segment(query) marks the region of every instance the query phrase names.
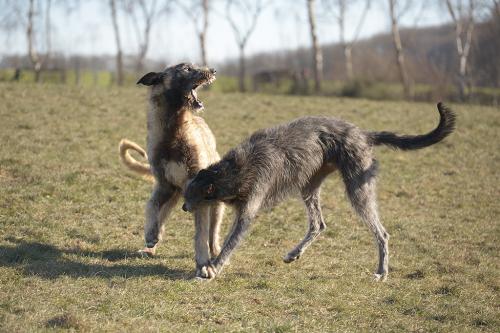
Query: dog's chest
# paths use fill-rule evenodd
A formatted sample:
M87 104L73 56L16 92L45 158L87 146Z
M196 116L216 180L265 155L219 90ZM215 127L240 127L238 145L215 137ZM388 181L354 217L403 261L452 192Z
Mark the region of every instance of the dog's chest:
M187 167L184 163L170 160L170 161L163 160L162 163L164 174L165 179L170 183L182 189L183 189L188 179L188 171Z

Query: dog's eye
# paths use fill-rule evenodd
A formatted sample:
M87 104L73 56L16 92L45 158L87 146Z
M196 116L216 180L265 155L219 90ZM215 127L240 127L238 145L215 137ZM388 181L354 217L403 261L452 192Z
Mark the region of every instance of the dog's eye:
M191 68L187 67L186 66L183 70L186 72L190 72L191 70Z

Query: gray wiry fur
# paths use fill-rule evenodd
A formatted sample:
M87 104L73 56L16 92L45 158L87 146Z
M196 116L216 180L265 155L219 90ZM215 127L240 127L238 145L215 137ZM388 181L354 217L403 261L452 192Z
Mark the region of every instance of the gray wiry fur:
M241 239L243 234L260 208L271 207L291 194L299 193L304 200L309 218L309 229L303 240L283 258L288 263L296 260L325 228L320 206L320 185L332 171L339 170L345 184L348 196L355 210L374 236L378 247L379 261L376 273L377 279L386 279L388 272L388 243L389 235L380 222L377 208L375 183L376 163L373 157L373 146L382 144L401 149L418 149L437 143L443 139L454 130L455 113L438 103L440 122L437 128L428 134L416 136L401 136L387 132L366 132L351 124L337 119L325 117L304 117L283 125L258 131L240 145L228 152L222 160L201 171L190 183L185 193L184 210L191 210L213 201L222 201L234 206L236 210L236 217L232 230L227 238L219 255L206 269L210 277L214 277L220 271Z

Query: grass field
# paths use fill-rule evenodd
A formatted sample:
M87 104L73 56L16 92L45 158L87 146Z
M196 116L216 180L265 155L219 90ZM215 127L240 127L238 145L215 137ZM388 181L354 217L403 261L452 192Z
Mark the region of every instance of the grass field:
M500 222L500 109L452 104L459 117L457 131L443 143L417 152L400 152L381 147L377 152L381 167L378 190L382 220L391 235L390 277L384 284L371 281L377 258L371 236L349 207L338 176L331 176L323 188L323 211L328 228L297 262L285 265L280 258L304 236L307 224L304 210L299 200L291 200L259 215L243 243L221 275L211 282L195 282L192 239L194 230L192 218L178 208L168 222L164 240L155 259L138 258L134 252L142 246L143 207L152 186L126 170L118 161L117 144L123 136L145 145L145 88L80 89L58 85L0 84L0 332L45 331L53 329L84 331L151 331L378 332L496 332L500 331L499 262ZM420 133L430 130L438 123L435 105L329 98L226 94L201 92L206 108L205 117L217 138L221 154L255 130L308 114L335 115L368 129ZM226 232L231 216L229 211L224 223Z

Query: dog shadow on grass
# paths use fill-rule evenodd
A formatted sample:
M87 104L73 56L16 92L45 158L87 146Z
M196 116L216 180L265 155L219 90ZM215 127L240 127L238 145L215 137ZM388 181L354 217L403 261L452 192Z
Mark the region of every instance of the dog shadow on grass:
M47 279L54 279L61 276L103 278L122 277L126 278L148 276L159 276L171 280L187 280L194 277L191 271L168 268L164 265L158 263L157 259L136 259L140 256L135 252L124 249L117 249L102 251L89 251L77 249L62 249L49 244L45 244L37 242L16 241L16 245L0 245L0 266L19 268L26 276L37 276ZM91 259L92 263L82 262L86 259Z

